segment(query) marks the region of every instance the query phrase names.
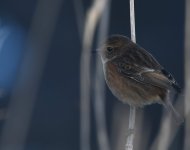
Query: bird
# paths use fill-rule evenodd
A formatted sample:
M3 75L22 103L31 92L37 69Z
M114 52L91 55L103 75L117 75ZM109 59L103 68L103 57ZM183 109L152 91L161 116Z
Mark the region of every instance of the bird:
M122 35L116 34L117 35L112 35L105 40L101 47L97 50L101 57L101 60L103 65L103 69L105 80L109 88L114 96L119 100L124 103L137 108L156 103L164 105L173 115L176 121L180 124L183 122L183 118L175 109L172 104L172 100L176 98L176 96L181 92L181 88L172 75L162 67L159 63L150 53L127 37Z

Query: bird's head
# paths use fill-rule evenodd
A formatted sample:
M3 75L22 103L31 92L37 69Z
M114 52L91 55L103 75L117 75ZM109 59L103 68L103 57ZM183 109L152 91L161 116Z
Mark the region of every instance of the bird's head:
M120 35L113 35L107 39L103 45L103 46L98 49L99 52L101 56L103 64L104 63L105 63L118 57L122 55L128 48L131 42L132 42L128 37Z

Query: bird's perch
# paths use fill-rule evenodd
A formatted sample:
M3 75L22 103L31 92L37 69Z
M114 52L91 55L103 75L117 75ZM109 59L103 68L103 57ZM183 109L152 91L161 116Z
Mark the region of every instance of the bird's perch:
M133 144L134 134L135 120L136 112L136 108L132 106L130 106L130 110L129 123L128 133L127 136L128 136L127 139L126 146L125 150L133 150Z
M134 132L135 124L136 108L132 106L130 106L129 124L128 132L127 137L127 141L126 143L125 150L133 150L133 146L134 134L135 134ZM131 40L136 43L136 39L135 24L135 15L134 4L134 0L130 0L130 17L131 33Z

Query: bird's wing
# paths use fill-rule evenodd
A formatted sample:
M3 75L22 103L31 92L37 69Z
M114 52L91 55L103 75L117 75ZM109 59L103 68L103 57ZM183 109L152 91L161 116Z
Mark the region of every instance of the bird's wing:
M160 70L163 75L167 77L167 78L170 82L171 83L173 88L177 90L179 92L181 92L181 88L172 75L163 68Z
M129 48L123 53L121 58L118 58L121 60L127 63L128 62L132 63L130 64L135 64L139 66L141 66L145 68L148 68L155 69L155 70L163 68L153 56L147 51L138 45L139 44L132 43L128 46Z
M114 61L114 63L116 66L117 64L118 72L122 75L138 82L142 84L147 84L158 87L162 88L167 89L172 87L178 91L179 91L180 88L179 87L175 80L170 73L169 73L164 69L160 67L161 68L148 68L134 63L128 62L124 59L119 59Z

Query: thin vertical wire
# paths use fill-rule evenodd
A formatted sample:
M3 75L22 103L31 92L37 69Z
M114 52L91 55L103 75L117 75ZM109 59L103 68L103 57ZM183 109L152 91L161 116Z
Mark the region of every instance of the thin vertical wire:
M190 54L190 22L190 0L186 0L186 4L185 21L185 114L186 118L185 125L185 135L184 146L184 150L189 150L190 146L190 114L190 82L190 58L189 60Z
M90 76L90 51L92 44L96 26L100 17L105 6L105 1L99 0L94 0L94 1L91 7L87 13L85 23L82 47L82 50L80 62L80 99L81 103L80 104L81 117L80 126L80 142L81 150L90 150L90 85L91 81Z
M136 108L132 106L130 106L130 109L129 122L128 135L126 144L125 149L126 150L133 150L133 146L134 134L135 122Z
M134 0L130 0L130 21L131 33L131 37L132 41L136 43L136 37L135 22L135 11L134 4Z
M126 144L125 149L126 150L133 150L133 144L134 136L135 120L136 112L136 108L132 106L130 106L129 124L129 129L127 130L129 130ZM130 0L130 17L131 33L131 38L133 42L136 42L136 38L135 25L135 15L134 4L134 0Z
M94 103L95 117L97 128L97 137L99 148L101 150L110 150L110 147L107 132L106 126L105 109L105 83L103 75L102 67L102 63L99 56L97 57L96 58L96 68L94 86L95 84L95 98ZM102 13L101 17L100 26L98 32L98 40L97 45L100 46L101 42L105 40L107 36L108 32L109 23L110 7L111 0L104 0L105 2L105 7Z

